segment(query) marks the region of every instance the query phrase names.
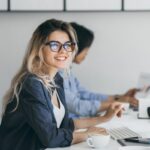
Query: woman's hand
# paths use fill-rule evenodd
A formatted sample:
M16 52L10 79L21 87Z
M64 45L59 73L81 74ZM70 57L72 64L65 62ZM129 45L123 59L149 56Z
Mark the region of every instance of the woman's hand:
M115 116L121 117L123 109L123 107L121 103L119 102L112 102L112 105L111 103L108 109L103 117L105 118L105 121L109 121L111 119Z
M80 131L78 132L74 131L73 133L73 137L72 144L74 144L84 141L88 138L88 136L96 134L100 134L107 135L108 134L106 130L106 129L98 127L89 127L89 129L88 127L86 131Z
M87 129L86 133L89 135L97 134L101 134L105 135L108 134L105 128L95 127L91 127Z

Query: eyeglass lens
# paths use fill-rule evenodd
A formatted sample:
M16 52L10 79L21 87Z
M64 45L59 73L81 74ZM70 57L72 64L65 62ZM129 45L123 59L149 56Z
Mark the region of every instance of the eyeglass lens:
M67 51L68 52L72 52L75 48L75 43L70 41L68 41L63 44L62 44L58 41L49 41L51 42L47 42L46 45L49 45L51 50L55 52L56 52L60 51L63 46L63 49Z

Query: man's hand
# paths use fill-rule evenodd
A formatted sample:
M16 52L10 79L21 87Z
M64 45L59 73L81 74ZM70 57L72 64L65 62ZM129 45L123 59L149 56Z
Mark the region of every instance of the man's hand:
M134 88L129 90L125 93L126 94L120 95L118 96L117 101L120 102L129 103L131 106L136 107L138 106L138 101L135 97L135 94L140 91L142 90L140 89Z
M133 89L129 89L125 94L122 95L125 96L134 97L137 92L141 91L141 89L135 88L131 88Z

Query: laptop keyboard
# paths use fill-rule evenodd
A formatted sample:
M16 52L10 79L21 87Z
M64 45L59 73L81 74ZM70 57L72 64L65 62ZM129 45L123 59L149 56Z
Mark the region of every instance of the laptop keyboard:
M120 128L116 128L108 129L108 132L112 138L116 140L121 139L129 138L134 137L141 137L139 134L126 127L118 127Z

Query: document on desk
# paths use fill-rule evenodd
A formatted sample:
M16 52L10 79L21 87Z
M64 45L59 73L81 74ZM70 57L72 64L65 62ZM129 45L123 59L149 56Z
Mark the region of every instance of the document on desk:
M149 106L150 108L150 98L139 98L139 109L138 118L149 119L148 111L147 110Z
M141 91L136 93L135 97L138 99L139 98L143 98L150 97L150 73L140 73L140 75L138 79L137 88L141 89Z
M138 146L123 146L125 147L120 147L119 150L150 150L150 147Z

